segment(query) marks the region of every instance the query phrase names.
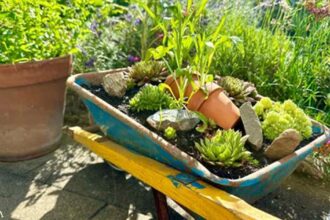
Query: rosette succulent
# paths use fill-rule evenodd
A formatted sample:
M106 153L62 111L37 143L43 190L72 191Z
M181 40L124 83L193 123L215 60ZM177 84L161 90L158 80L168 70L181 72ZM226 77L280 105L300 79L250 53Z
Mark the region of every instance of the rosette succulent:
M253 84L249 82L245 82L237 78L229 76L224 76L226 77L222 77L218 80L218 84L224 89L226 94L230 97L237 106L241 106L243 103L247 102L256 103L258 96L257 90Z
M213 165L218 165L230 167L237 167L241 166L245 162L249 162L254 163L256 162L251 155L251 152L247 151L244 146L248 136L242 137L240 132L235 131L231 129L229 130L218 130L215 135L211 138L206 138L201 140L200 143L195 142L195 147L200 153L202 158L207 162Z
M176 130L172 127L171 126L167 127L164 131L164 136L169 139L174 139L176 136Z
M297 130L303 138L309 138L312 134L312 124L310 120L303 110L290 100L286 100L286 101L282 103L278 102L272 102L270 98L264 97L253 107L256 113L260 118L263 131L265 137L270 140L273 140L277 137L284 131L290 128Z
M151 82L153 81L158 82L165 79L168 74L167 73L165 66L162 62L154 61L142 61L137 63L131 67L129 69L130 78L132 78L137 85L140 86L146 83Z
M169 94L162 90L157 86L153 86L153 85L148 84L141 88L141 89L134 97L130 99L129 104L131 109L138 112L145 110L158 111L156 110L174 108L176 107L176 100Z

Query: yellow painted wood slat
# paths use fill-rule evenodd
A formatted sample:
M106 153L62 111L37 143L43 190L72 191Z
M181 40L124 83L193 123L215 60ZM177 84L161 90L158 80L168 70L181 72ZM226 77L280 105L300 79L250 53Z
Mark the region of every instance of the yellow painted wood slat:
M181 172L166 165L144 156L134 153L119 145L100 135L88 132L78 127L73 127L68 129L74 139L85 146L98 155L129 173L172 199L190 210L207 219L257 219L255 220L277 219L277 218L260 210L255 208L244 201L226 192L212 186L198 179L195 183L184 184L179 182L175 182L168 176L175 176L181 173ZM196 182L204 187L202 188L196 188Z

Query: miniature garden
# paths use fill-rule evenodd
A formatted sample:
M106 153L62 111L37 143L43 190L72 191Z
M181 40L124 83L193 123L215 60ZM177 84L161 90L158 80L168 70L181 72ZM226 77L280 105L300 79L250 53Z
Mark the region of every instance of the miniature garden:
M222 184L224 179L234 181L264 172L272 172L269 167L278 161L292 165L292 172L298 164L295 160L306 160L326 180L330 180L330 146L329 137L330 113L330 6L328 0L264 1L257 0L241 1L190 0L178 1L115 0L111 1L93 0L82 1L78 0L1 0L0 8L0 98L4 104L0 106L1 142L6 147L0 148L0 161L24 160L43 155L53 150L53 145L60 141L63 123L69 126L94 124L100 127L103 133L123 146L179 169L186 170L215 184ZM64 86L70 72L71 76L67 82L68 92ZM22 144L36 147L22 148ZM278 169L287 169L279 165Z
M283 88L291 86L290 75L303 72L299 63L305 55L294 53L308 48L294 48L302 46L294 34L301 34L300 23L296 20L300 16L304 18L303 22L318 28L329 25L329 20L311 9L311 5L297 2L291 5L284 2L272 6L247 4L239 6L228 3L217 7L223 7L224 12L217 16L210 6L215 3L205 1L191 2L185 3L146 3L140 2L136 5L128 6L133 8L128 14L123 14L116 25L127 25L136 33L126 33L120 41L128 37L126 44L136 48L127 48L129 53L123 55L127 60L122 61L127 68L104 76L98 85L82 86L137 122L159 135L176 147L199 161L213 173L221 177L233 179L243 177L256 171L279 159L283 158L316 139L321 133L315 132L316 121L311 121L309 114L327 125L329 119L328 86L324 84L323 95L318 83L317 88L318 98L312 98L308 91L318 81L329 80L326 63L324 73L318 72L305 90ZM240 15L235 14L234 10L238 8L247 14L251 13L248 8L254 6L253 10L264 12L259 17L263 23L259 28L255 17L248 21ZM92 70L99 70L97 64L102 57L95 56L86 61L83 69ZM309 42L311 47L319 47L323 54L327 51L328 34L323 33L324 42ZM311 100L317 100L319 108L314 107ZM313 39L306 33L306 42ZM292 24L280 24L291 19ZM292 65L297 65L295 70L290 69ZM256 56L260 56L260 61L255 60ZM306 99L310 99L309 104L305 103ZM88 51L86 55L83 59L88 59ZM307 91L308 97L303 98ZM131 37L138 42L132 42ZM304 75L300 80L306 80Z

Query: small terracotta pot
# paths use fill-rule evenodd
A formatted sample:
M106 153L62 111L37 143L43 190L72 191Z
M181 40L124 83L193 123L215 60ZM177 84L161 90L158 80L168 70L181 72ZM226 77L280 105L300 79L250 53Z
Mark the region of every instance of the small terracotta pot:
M185 90L185 97L190 97L188 103L187 108L193 111L197 111L203 114L208 118L213 120L216 124L224 129L228 129L232 128L236 124L240 117L240 113L238 108L235 105L224 93L221 87L214 83L207 83L206 86L207 94L201 89L191 96L193 89L190 83ZM166 79L165 83L170 86L174 94L178 99L178 89L176 79L175 81L171 75ZM198 79L194 81L198 86Z
M33 158L43 155L55 149L61 138L64 111L65 85L66 79L71 71L72 60L70 56L42 61L0 65L0 161L15 161Z

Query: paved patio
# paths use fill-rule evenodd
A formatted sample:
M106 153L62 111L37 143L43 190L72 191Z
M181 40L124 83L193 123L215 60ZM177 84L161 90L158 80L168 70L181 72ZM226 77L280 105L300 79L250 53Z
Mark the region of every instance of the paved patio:
M94 219L155 219L155 209L153 203L153 197L150 188L124 172L114 170L100 158L79 145L68 137L64 136L61 146L58 150L44 157L33 160L15 163L0 163L0 219L34 219ZM296 176L292 176L275 192L259 201L256 206L277 216L287 219L330 219L330 194L328 189L317 181L309 180ZM178 215L173 214L171 219L179 219Z

